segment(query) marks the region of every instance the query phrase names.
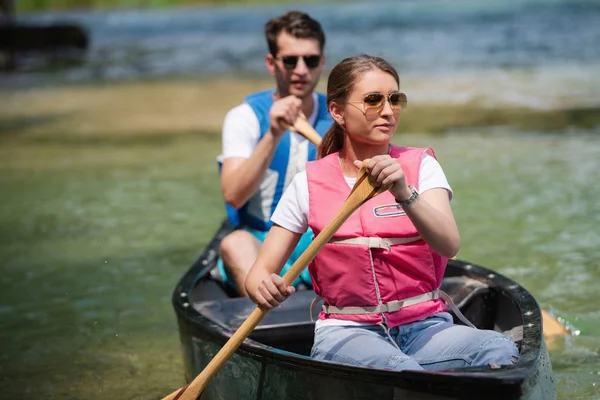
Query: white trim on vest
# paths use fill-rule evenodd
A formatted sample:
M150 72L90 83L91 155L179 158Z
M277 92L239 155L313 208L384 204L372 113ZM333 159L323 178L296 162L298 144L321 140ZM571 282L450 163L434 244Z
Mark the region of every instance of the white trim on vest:
M442 298L446 304L465 325L476 328L462 313L454 303L448 294L438 289L433 291L401 300L397 300L375 306L367 306L363 307L357 306L337 307L326 304L322 305L322 311L326 314L357 315L363 314L382 313L386 312L389 313L397 311L410 306L425 302ZM315 302L313 301L312 307Z
M358 237L354 238L338 239L334 238L329 241L329 243L346 244L352 244L365 245L369 248L377 248L386 249L390 251L392 245L396 245L405 244L417 241L421 239L420 235L413 237L404 237L390 238L368 237Z

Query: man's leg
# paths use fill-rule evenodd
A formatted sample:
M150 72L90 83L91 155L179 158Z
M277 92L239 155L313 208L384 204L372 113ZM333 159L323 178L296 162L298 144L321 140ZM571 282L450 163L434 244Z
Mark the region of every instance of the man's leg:
M228 276L233 282L240 296L247 297L245 286L246 277L250 269L257 258L260 247L262 243L251 233L242 229L238 229L223 238L219 247L219 253L222 260Z

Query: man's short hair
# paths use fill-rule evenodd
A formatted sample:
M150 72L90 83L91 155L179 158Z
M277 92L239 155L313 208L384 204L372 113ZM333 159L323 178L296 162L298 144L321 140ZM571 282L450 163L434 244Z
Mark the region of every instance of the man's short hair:
M304 39L316 39L319 45L322 54L325 43L325 36L320 23L312 18L308 14L298 11L290 11L280 16L275 17L268 21L265 27L265 33L267 40L270 53L275 57L278 51L277 44L277 38L283 30L295 38Z

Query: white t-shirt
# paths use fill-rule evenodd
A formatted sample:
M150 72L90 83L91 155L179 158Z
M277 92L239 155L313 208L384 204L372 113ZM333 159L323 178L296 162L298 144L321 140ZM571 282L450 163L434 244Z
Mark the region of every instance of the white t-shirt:
M294 178L290 186L285 190L271 219L275 223L291 231L298 233L304 233L308 228L309 204L309 196L306 170L297 174ZM425 152L420 166L419 179L419 192L422 193L429 189L438 188L445 188L448 192L450 200L452 197L452 190L442 169L438 161L433 157ZM370 324L330 318L325 320L317 320L315 324L315 330L325 326L353 326L368 325ZM356 182L356 178L345 177L347 183L351 189Z

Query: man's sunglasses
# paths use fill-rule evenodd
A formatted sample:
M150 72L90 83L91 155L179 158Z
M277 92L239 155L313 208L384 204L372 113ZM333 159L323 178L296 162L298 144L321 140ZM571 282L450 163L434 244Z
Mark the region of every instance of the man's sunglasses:
M382 93L374 92L366 95L363 101L353 101L347 103L360 103L364 104L364 112L374 109L380 111L383 109L386 98L387 99L392 109L397 110L401 109L406 108L407 104L407 97L405 93L399 92L394 92L386 95Z
M282 56L277 59L281 60L286 69L294 69L296 66L299 58L302 57L305 63L308 68L313 69L319 66L321 59L321 55L310 55L300 56L291 55L287 56Z

